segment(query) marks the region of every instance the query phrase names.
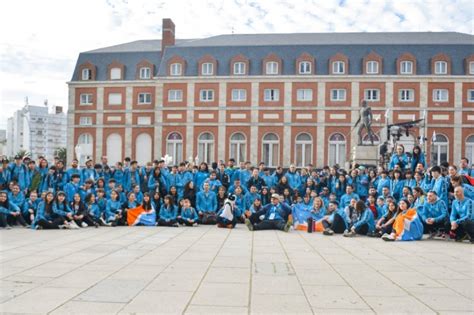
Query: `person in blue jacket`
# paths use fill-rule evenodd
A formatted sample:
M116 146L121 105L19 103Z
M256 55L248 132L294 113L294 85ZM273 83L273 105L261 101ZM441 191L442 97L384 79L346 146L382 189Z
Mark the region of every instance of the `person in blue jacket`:
M462 157L459 166L459 174L462 175L466 175L474 177L474 169L470 168L469 165L469 159L466 157Z
M339 203L336 201L330 201L328 204L327 211L325 215L321 220L324 228L323 235L330 236L334 234L341 234L347 229L347 225L348 219L344 210L339 207Z
M31 224L34 222L38 207L41 201L38 197L38 195L36 191L31 191L28 199L26 199L23 205L22 212L23 217L27 223Z
M66 172L68 176L68 181L70 181L72 177L72 175L76 174L80 176L79 177L80 179L81 171L78 165L78 161L77 159L73 159L71 163L71 167L66 170Z
M340 207L343 209L349 205L351 201L351 199L360 200L359 195L353 192L353 186L349 185L347 185L346 188L346 193L340 197Z
M455 199L452 204L452 209L450 217L451 225L451 229L450 233L451 237L458 241L465 239L466 237L470 238L470 242L474 244L474 202L470 199L465 198L463 188L460 186L456 186L454 190Z
M75 223L73 215L74 214L72 210L66 200L66 196L64 192L57 192L55 200L53 204L53 211L57 216L62 218L70 228L75 229L80 227Z
M132 190L135 185L139 185L140 183L140 176L138 166L138 162L134 160L135 161L131 161L130 166L130 168L125 169L123 177L123 186L125 191L128 192ZM138 202L141 203L141 200Z
M355 209L359 214L358 219L355 223L354 221L350 230L344 232L344 237L353 237L358 234L361 235L373 234L375 230L375 222L374 217L372 212L361 199L356 204Z
M21 156L15 156L15 162L10 163L8 167L9 173L8 183L9 182L13 181L17 182L19 186L21 191L25 191L28 187L27 171L27 167L22 161Z
M3 190L0 194L0 227L5 227L10 229L12 225L19 224L25 227L29 227L25 221L22 215L21 210L18 206L9 200L8 194Z
M425 154L424 154L419 146L415 146L413 149L410 162L410 168L412 172L415 172L416 168L417 168L418 164L422 164L425 169L427 166L426 160L425 158Z
M203 190L197 193L196 198L196 206L201 224L212 224L212 225L216 224L217 198L216 194L210 190L209 183L205 182L203 188Z
M55 187L55 191L64 191L64 187L67 182L69 181L68 179L68 175L65 169L64 163L61 159L56 164L55 182L56 186Z
M296 167L294 164L291 164L289 169L286 173L285 176L288 180L288 183L291 189L294 190L298 190L302 183L301 180L300 174L297 172Z
M383 194L383 188L386 187L391 188L391 180L388 176L388 172L384 170L380 174L380 176L377 183L377 194L380 196L384 195Z
M460 175L456 175L458 176L454 176L450 179L452 187L454 188L460 186L463 188L464 194L465 197L474 201L474 186L470 185L466 183L463 183L462 176Z
M75 173L71 175L71 181L65 185L65 191L67 198L68 203L70 203L74 200L73 199L74 194L78 193L80 189L80 175Z
M85 196L84 205L89 216L95 223L101 226L107 226L110 225L106 223L104 217L105 213L105 209L100 208L96 202L96 198L94 194L91 193Z
M155 167L152 173L150 174L148 182L148 188L151 195L153 195L155 191L159 191L160 195L165 195L166 191L165 180L166 182L165 176L162 175L161 170L159 167Z
M110 199L107 200L106 209L106 222L108 223L112 223L112 224L118 220L122 217L122 204L119 199L119 195L117 191L113 190L110 194Z
M256 198L260 198L260 195L256 186L254 185L253 184L250 188L250 191L245 194L244 197L244 210L247 211L248 211L253 204L253 203Z
M361 166L359 168L359 173L356 179L355 188L356 186L355 192L359 195L360 199L364 200L364 202L367 198L369 194L368 195L369 187L369 181L370 181L368 176L365 172L365 167Z
M402 195L402 191L404 186L404 180L401 179L402 174L400 170L394 170L393 173L393 178L391 181L390 186L390 190L391 194L397 201L401 199Z
M431 189L429 189L435 191L438 198L442 200L447 206L448 204L448 197L447 186L445 178L441 175L441 169L439 166L435 166L431 169L431 173L433 178L433 185Z
M183 206L182 207L181 215L178 216L178 222L181 224L188 226L193 226L198 225L198 215L196 210L192 207L191 206L190 200L188 198L184 198L182 202Z
M67 221L61 216L56 214L53 209L54 205L54 194L51 192L47 192L45 196L43 201L39 204L37 214L33 223L32 227L36 229L53 229L68 228L70 227Z
M263 207L262 211L263 218L261 222L254 224L248 219L244 220L246 225L250 231L263 230L280 230L286 232L288 232L292 224L288 217L291 213L291 208L288 206L280 202L280 196L277 194L272 194L271 203Z
M217 178L217 174L216 171L211 171L208 179L207 179L203 182L208 182L210 186L210 190L217 194L218 192L219 187L223 185L222 184Z
M446 232L449 231L449 221L447 207L444 201L440 200L437 195L435 191L429 191L427 194L427 202L425 202L419 212L418 212L423 225L424 230L424 234L430 234L430 238L434 237L436 233L440 232L441 229Z
M81 170L81 183L84 183L87 179L91 179L95 181L97 179L97 175L94 168L93 167L93 161L90 159L86 161L86 167L82 169Z
M24 193L20 190L20 186L18 184L14 184L10 186L11 188L11 192L8 193L8 197L10 202L11 202L21 209L23 208L23 205L25 201L25 197Z
M401 170L403 170L407 167L408 163L408 157L404 151L404 146L400 144L396 146L396 153L392 154L388 167L389 171L394 169L396 165L399 165Z
M160 226L170 226L177 227L179 226L177 220L178 210L176 205L175 205L172 197L168 195L164 196L164 201L159 211L159 215L158 224Z
M194 174L194 178L195 186L198 191L202 190L203 186L202 185L203 183L209 176L210 175L207 163L203 162L202 162L199 167L199 170Z

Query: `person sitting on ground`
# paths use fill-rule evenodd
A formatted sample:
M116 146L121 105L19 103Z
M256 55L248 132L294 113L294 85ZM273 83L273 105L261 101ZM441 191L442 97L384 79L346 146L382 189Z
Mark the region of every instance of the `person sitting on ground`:
M237 218L234 214L235 208L234 210L235 202L236 198L235 195L230 195L225 201L223 206L220 210L217 215L217 226L220 228L234 228L237 222Z
M216 224L217 220L216 216L217 204L217 198L215 193L210 190L210 186L208 182L204 182L203 186L203 190L197 193L196 200L196 206L201 224L207 224L212 225Z
M193 226L198 225L198 218L199 218L196 210L192 207L191 206L190 200L184 197L183 201L183 205L182 209L181 214L178 218L178 222L181 224L188 226Z
M280 230L288 232L291 226L292 222L288 218L291 212L291 208L288 206L280 202L278 194L273 194L271 198L271 203L265 206L261 211L264 211L263 217L261 222L256 224L252 224L250 220L246 218L245 223L250 231L259 230Z
M344 232L344 237L353 237L357 235L357 234L362 235L373 234L375 228L375 224L374 217L372 212L366 205L362 200L358 200L355 206L355 209L358 214L358 218L357 221L353 222L352 226L349 230Z
M450 217L451 227L450 236L457 241L461 241L467 238L470 238L471 243L474 243L474 211L473 209L474 205L472 200L465 197L463 188L460 186L458 186L454 189L455 199L452 204L452 209Z
M328 205L327 212L325 216L320 220L324 228L323 234L329 236L334 234L334 233L338 234L342 234L346 230L348 226L347 221L348 223L348 218L344 210L340 209L337 201L330 201Z
M158 225L161 226L169 226L178 227L177 217L178 211L177 207L174 203L173 199L170 195L166 195L164 198L164 202L161 207L159 213Z
M393 224L398 213L398 208L396 202L392 200L387 203L387 209L388 209L387 213L380 218L377 222L375 227L375 231L371 236L369 233L369 236L378 237L382 237L382 235L387 234L391 234L393 229Z
M410 208L410 203L407 199L402 199L399 203L399 212L395 219L393 226L393 231L389 234L387 233L382 236L383 241L408 241L421 240L423 233L423 225L417 212L415 208Z
M438 197L435 191L429 191L427 195L427 202L425 202L422 208L420 208L418 212L423 225L424 230L424 234L430 234L429 238L433 238L437 235L441 236L440 232L441 233L449 231L449 220L447 208L446 204L441 200Z

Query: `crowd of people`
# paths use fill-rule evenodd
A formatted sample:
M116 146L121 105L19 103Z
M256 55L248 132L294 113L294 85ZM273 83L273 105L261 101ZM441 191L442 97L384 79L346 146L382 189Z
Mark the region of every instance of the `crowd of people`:
M225 228L233 228L241 222L250 230L278 229L287 232L292 228L312 232L321 232L325 235L342 234L346 237L365 235L389 241L402 240L420 240L425 233L430 238L437 238L474 241L474 173L467 158L462 158L458 166L446 163L428 168L424 154L418 145L410 154L405 154L403 145L398 145L386 167L368 168L356 165L348 171L336 166L317 169L310 165L298 169L292 164L287 171L280 166L272 170L262 163L254 167L249 161L236 166L233 159L209 165L184 162L171 166L159 159L141 166L128 158L109 167L106 156L98 164L89 159L82 168L75 159L68 167L58 157L51 163L41 157L35 160L18 156L12 161L3 158L0 170L0 226L7 229L17 225L39 229L73 229L104 226L195 226L199 224L210 224Z

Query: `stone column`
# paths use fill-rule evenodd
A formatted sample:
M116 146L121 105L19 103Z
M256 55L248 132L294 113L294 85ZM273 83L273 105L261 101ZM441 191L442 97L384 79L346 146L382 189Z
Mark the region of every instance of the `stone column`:
M97 120L96 124L97 124L95 139L96 140L95 144L96 148L96 155L95 159L98 160L101 158L104 153L103 146L103 137L104 115L104 89L103 87L99 87L98 89L97 87L97 102L96 106L97 110L97 114L96 118Z
M162 151L163 137L163 125L162 127L163 121L163 84L159 82L156 86L155 95L155 108L154 113L155 111L154 132L154 146L153 159L160 159L158 158L165 155Z
M455 82L454 91L454 131L453 135L454 139L453 138L448 149L448 160L449 158L449 153L452 149L453 153L453 161L449 161L455 164L459 163L460 159L466 154L462 150L463 135L462 134L462 107L463 91L461 82Z
M284 82L284 116L283 139L282 143L283 153L283 160L281 164L285 166L289 166L294 159L294 152L295 152L291 146L291 140L292 136L291 131L291 122L292 116L291 118L292 86L292 82Z
M221 159L225 161L225 152L227 139L226 138L226 83L220 81L219 86L219 96L218 127L218 140L216 144L217 146L217 162Z
M250 130L250 139L247 140L250 141L250 160L255 166L261 161L258 161L258 146L261 140L262 139L258 139L258 116L259 96L259 84L256 82L252 82L251 87L252 100L251 101L251 114L250 121L251 125Z
M315 163L317 167L324 167L324 157L328 154L325 150L325 144L328 143L328 139L326 139L325 128L325 112L322 108L326 107L325 98L325 90L326 86L325 82L318 82L317 103L317 107L320 108L317 112L317 140L312 142L316 144L316 156Z
M125 157L131 157L132 155L132 113L133 91L133 87L130 86L126 88L126 101L125 105L126 110L125 117L125 142L124 140L125 146Z
M187 86L187 113L186 136L186 153L183 157L187 160L191 155L193 162L196 155L197 155L197 151L193 153L194 135L194 91L195 89L194 82L190 82Z

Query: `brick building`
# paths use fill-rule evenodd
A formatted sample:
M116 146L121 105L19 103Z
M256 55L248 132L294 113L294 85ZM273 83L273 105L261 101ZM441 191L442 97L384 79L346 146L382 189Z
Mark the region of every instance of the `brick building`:
M175 26L171 20L163 19L163 40L142 40L81 53L69 85L68 148L80 144L83 154L97 159L106 154L111 164L128 156L142 163L169 154L177 161L199 156L199 161L211 162L232 157L238 161L249 160L253 163L263 161L269 166L312 163L317 166L338 163L343 165L349 158L357 136L349 131L358 118L360 101L366 99L374 112L377 141L386 139L386 124L409 121L425 117L426 124L412 129L398 140L410 150L421 136L429 139L424 145L429 157L456 162L465 155L474 161L474 36L454 32L398 33L335 33L220 35L201 39L175 40ZM72 159L73 150L68 150L68 160Z

